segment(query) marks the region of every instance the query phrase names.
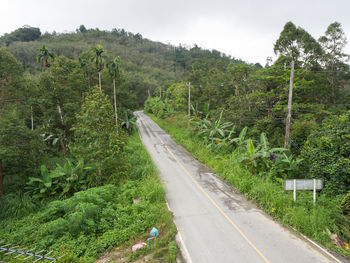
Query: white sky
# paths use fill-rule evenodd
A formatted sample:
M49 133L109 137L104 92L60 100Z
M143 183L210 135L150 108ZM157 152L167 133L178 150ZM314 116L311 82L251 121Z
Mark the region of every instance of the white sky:
M24 25L39 27L43 33L46 31L53 32L73 31L83 23L87 28L98 28L104 30L110 30L114 28L124 28L127 32L140 33L146 38L176 45L181 44L192 45L196 43L200 47L217 50L252 63L259 62L264 66L267 56L273 56L273 45L282 30L285 23L291 21L298 26L302 27L315 37L316 39L324 33L328 25L335 21L340 22L350 41L350 0L296 0L292 1L278 0L172 0L65 0L1 0L0 19L0 35L10 32ZM348 44L344 52L350 53L350 48Z

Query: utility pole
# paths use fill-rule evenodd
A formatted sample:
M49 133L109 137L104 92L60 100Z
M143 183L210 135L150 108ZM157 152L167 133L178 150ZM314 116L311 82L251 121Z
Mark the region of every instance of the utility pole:
M293 88L294 74L294 58L291 62L291 66L290 81L289 93L288 102L287 113L286 122L285 137L284 144L284 148L288 149L288 144L290 136L290 125L291 121L292 103Z
M188 82L188 117L190 118L191 115L189 114L191 113L190 111L191 107L190 109L191 103L191 84L192 83Z

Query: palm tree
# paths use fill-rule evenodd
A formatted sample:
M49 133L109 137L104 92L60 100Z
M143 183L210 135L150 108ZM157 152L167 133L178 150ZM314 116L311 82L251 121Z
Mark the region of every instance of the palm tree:
M53 61L55 58L55 54L47 49L45 45L43 45L39 50L40 53L39 54L37 57L38 62L42 62L43 63L43 67L45 68L50 66L49 61L50 58Z
M102 54L104 52L104 48L101 45L97 44L96 46L91 48L91 49L95 54L94 60L95 62L96 68L98 72L99 78L99 86L101 91L102 91L101 80L101 71L103 70L104 66Z
M113 79L114 100L114 104L115 118L117 133L118 131L118 124L117 122L118 118L117 114L116 97L116 79L119 78L120 74L120 66L121 60L119 56L116 56L108 65L108 70L110 75Z
M85 52L81 54L78 59L80 66L84 72L84 74L88 81L88 88L90 91L91 85L91 77L94 72L95 72L92 60L94 59L92 54L89 52Z

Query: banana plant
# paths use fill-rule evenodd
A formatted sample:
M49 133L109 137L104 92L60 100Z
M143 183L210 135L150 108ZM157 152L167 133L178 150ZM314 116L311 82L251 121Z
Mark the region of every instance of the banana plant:
M33 196L36 198L42 198L46 196L50 196L54 194L56 194L57 186L55 179L63 176L65 174L59 173L50 173L45 165L41 165L41 178L33 177L29 177L29 182L27 182L27 186L26 189L27 189L31 192L33 192Z
M249 161L247 162L252 163L256 166L256 162L254 156L255 158L256 153L256 149L254 145L253 140L249 138L245 141L246 143L246 148L244 152L237 157L238 162Z
M284 148L270 148L270 146L267 137L265 133L261 133L260 138L260 143L257 148L257 151L254 157L257 158L257 157L262 158L269 158L273 155L284 153L287 150Z
M244 127L241 131L238 137L234 138L229 141L229 145L233 145L233 147L235 147L234 153L237 155L239 155L243 152L245 151L245 146L247 142L246 137L247 132L248 128L249 127Z
M285 159L289 160L285 153L286 149L282 148L271 148L265 133L261 133L260 138L260 143L255 146L253 140L249 138L249 139L245 140L246 145L245 150L242 146L237 155L237 162L245 163L248 168L255 173L259 171L266 171L274 167L275 170L279 168L283 168L280 163L286 162ZM246 135L243 132L241 139ZM280 171L285 171L284 168ZM241 142L243 141L237 140Z
M71 160L73 159L67 158L66 157L66 161L64 165L62 167L60 164L56 164L56 169L51 172L51 174L55 176L57 175L58 176L54 178L63 177L63 179L60 183L61 196L68 195L72 193L80 190L81 185L84 185L85 181L82 175L84 174L86 170L90 170L93 168L85 166L84 167L84 162L82 160L76 161Z
M209 103L205 103L203 112L198 110L198 106L197 104L195 108L191 103L191 112L192 110L191 118L191 122L195 122L202 119L208 119L210 115L210 105Z
M65 196L69 195L74 192L81 190L82 185L86 183L82 175L84 175L86 170L93 169L90 167L86 167L81 159L76 162L69 158L66 158L66 161L64 165L56 164L56 168L50 172L45 165L41 165L41 177L30 177L27 183L26 189L33 193L33 197L40 199L54 195L59 194L61 196Z
M206 142L208 145L208 147L212 147L219 144L220 145L225 145L230 141L233 134L235 130L235 128L231 122L226 122L222 123L221 118L222 120L222 112L221 112L218 119L214 122L208 119L199 120L197 123L198 131L199 129L198 135L202 137Z
M122 117L121 127L125 128L124 129L130 133L135 130L136 130L136 118L135 116L129 117L129 113L128 111L124 111L124 114L122 115L123 119Z

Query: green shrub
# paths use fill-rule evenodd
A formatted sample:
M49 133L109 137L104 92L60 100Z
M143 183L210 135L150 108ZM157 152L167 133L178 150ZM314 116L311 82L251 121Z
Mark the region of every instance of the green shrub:
M340 204L341 213L338 214L336 218L336 224L339 229L339 232L342 239L348 243L350 243L350 191L343 199Z
M301 158L305 160L303 168L304 174L312 178L321 178L325 180L325 189L322 191L330 195L335 195L343 193L347 193L350 189L350 111L345 114L331 117L323 121L322 125L319 129L312 132L308 138L301 152Z
M162 101L161 98L157 97L151 98L153 97L148 97L146 101L145 102L144 107L145 111L151 113L155 114L158 118L164 118L166 115L171 114L174 112L174 109L168 105L167 100Z
M319 128L316 122L312 120L297 120L292 123L291 128L291 139L290 143L291 147L291 151L295 154L299 155L302 147L310 134Z

